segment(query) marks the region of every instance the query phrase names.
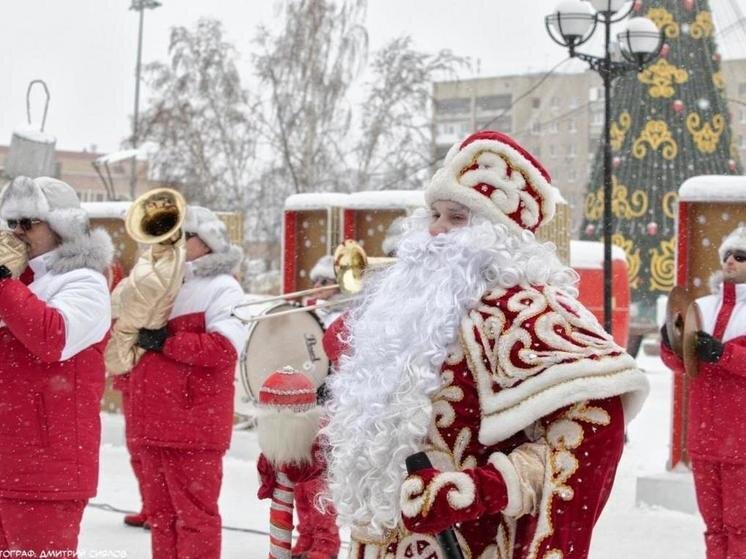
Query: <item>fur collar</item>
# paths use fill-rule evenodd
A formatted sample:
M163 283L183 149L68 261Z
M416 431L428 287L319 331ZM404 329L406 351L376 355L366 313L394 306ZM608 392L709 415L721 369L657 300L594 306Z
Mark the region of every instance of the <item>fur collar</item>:
M114 251L112 242L107 232L100 227L85 234L69 240L64 240L57 250L57 256L49 268L53 273L60 274L83 268L88 268L104 274L112 260Z
M226 274L231 275L239 265L243 258L243 251L236 245L230 245L229 251L220 253L210 253L197 259L192 262L192 271L195 276L202 277L213 277L219 275Z

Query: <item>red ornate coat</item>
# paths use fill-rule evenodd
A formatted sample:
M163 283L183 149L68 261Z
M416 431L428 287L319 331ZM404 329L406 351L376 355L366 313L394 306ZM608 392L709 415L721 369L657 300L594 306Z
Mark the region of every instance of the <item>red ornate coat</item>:
M647 380L636 368L634 360L606 334L591 313L571 297L552 287L513 288L490 291L462 321L459 342L451 348L441 371L442 386L432 399L433 415L426 449L434 467L406 478L401 490L402 527L377 539L365 530L353 530L352 559L441 557L435 534L453 525L466 559L574 559L587 557L592 529L608 498L624 442L624 425L638 410L647 392Z

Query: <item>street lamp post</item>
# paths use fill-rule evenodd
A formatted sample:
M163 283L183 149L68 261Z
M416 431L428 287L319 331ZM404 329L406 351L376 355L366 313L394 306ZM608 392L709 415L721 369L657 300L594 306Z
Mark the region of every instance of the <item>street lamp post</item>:
M129 10L139 11L139 21L138 42L136 68L135 91L132 142L133 149L137 149L139 130L138 131L139 119L139 106L140 84L142 49L144 14L145 9L155 9L162 4L156 0L132 0ZM137 158L133 157L131 163L130 181L129 188L130 199L134 201L135 197L137 180L136 171Z
M570 57L578 58L588 63L591 69L601 75L604 91L604 122L603 145L604 152L603 167L604 173L603 196L604 283L604 326L607 333L612 334L612 167L610 134L611 116L611 86L614 79L627 72L640 71L658 56L663 43L663 34L650 19L639 17L631 18L625 30L617 36L623 60L612 60L611 26L627 17L635 6L631 2L627 10L622 10L627 0L564 0L557 5L554 12L545 18L546 28L551 38L560 45L568 48ZM585 43L592 37L599 23L604 27L604 56L596 56L578 52L576 48Z

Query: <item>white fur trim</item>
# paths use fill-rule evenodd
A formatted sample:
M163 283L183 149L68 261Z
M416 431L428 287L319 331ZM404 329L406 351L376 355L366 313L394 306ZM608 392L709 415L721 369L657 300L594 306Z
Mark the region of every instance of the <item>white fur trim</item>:
M334 270L334 258L330 255L323 255L316 263L311 270L309 276L312 282L322 279L329 279L334 280L336 277Z
M540 418L568 405L590 399L602 399L619 395L622 399L626 424L637 415L649 391L649 384L643 373L636 369L623 369L606 375L581 377L550 386L509 408L498 410L484 417L480 427L479 440L482 444L489 445L495 444L508 438ZM594 362L588 359L588 362L572 364L587 373L593 368ZM539 376L555 376L548 371ZM512 388L502 392L512 392Z
M400 503L402 515L411 518L419 515L427 516L441 491L445 489L447 502L452 510L462 510L473 504L476 497L476 487L473 479L467 474L463 472L441 472L434 477L426 487L424 481L415 474L406 479L402 485Z
M280 410L272 409L260 409L257 418L257 436L260 449L267 459L275 466L295 464L311 464L313 443L319 431L324 408L316 406L306 411L296 412L285 409Z
M718 250L721 262L723 261L726 251L731 250L739 250L746 251L746 227L742 226L732 231L723 241Z
M462 204L474 212L485 217L494 223L502 223L508 226L514 231L519 232L525 229L533 229L551 220L555 211L555 193L553 188L535 165L514 148L496 140L480 139L455 152L452 147L443 167L437 171L425 192L426 205L430 206L437 200L448 200ZM523 171L539 196L543 216L540 223L534 199L528 195L522 176L517 170ZM497 188L490 199L472 187L482 182ZM510 219L507 215L517 210L521 201L525 206L521 216L521 224ZM504 163L500 155L505 156L516 170L509 178L504 171ZM479 157L480 168L462 173L467 168L474 162Z
M208 209L200 206L193 206L189 205L187 209L187 213L183 225L184 232L196 234L213 252L220 253L228 252L231 246L229 237L226 225L215 213Z
M87 213L81 206L77 195L71 186L59 180L48 177L41 177L34 179L21 176L15 179L5 188L0 196L0 217L6 220L10 219L27 218L37 219L47 222L51 229L60 236L62 240L74 239L85 234L88 230L89 219Z
M229 245L228 251L222 252L212 252L194 260L190 263L194 275L200 277L214 277L222 274L231 275L235 273L243 259L243 251L238 245Z
M114 250L113 245L108 233L103 228L96 228L88 234L80 235L68 240L64 240L57 250L55 259L49 268L55 273L65 273L76 269L88 268L104 274L112 262Z
M502 512L508 516L518 516L522 509L523 502L521 484L515 468L506 455L500 452L494 452L488 459L488 463L492 465L502 476L506 487L508 502Z

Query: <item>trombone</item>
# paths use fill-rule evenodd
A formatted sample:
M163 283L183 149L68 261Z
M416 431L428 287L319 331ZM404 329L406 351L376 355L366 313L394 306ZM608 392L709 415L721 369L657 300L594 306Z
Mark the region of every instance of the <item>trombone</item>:
M264 299L242 303L231 307L231 315L245 323L250 323L300 312L307 312L322 308L328 308L343 305L357 299L356 295L362 288L362 282L363 272L369 268L393 263L397 259L386 257L368 257L360 244L352 240L347 240L336 248L334 255L334 266L337 283L320 287L302 290ZM236 309L283 300L291 300L316 293L331 288L338 288L346 297L309 306L292 309L270 314L247 317L243 317L236 313Z

